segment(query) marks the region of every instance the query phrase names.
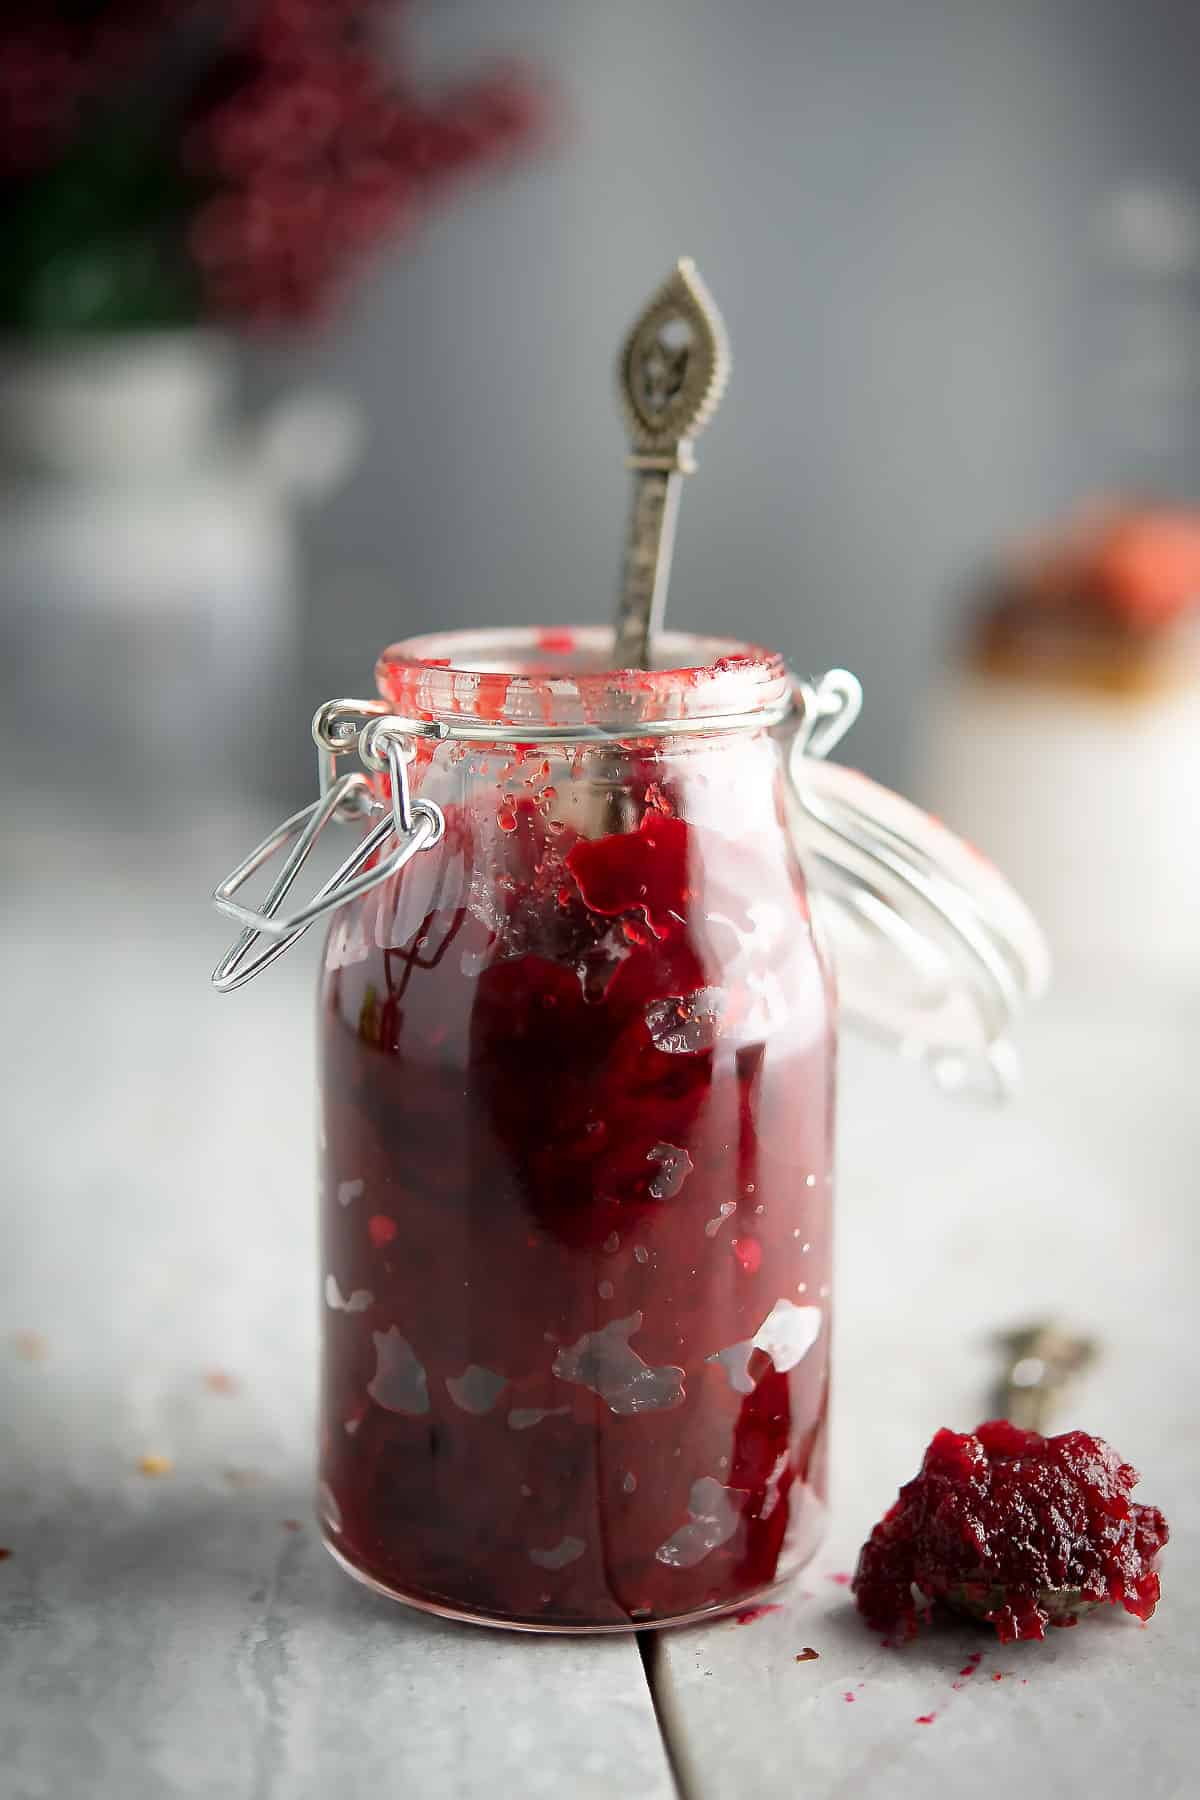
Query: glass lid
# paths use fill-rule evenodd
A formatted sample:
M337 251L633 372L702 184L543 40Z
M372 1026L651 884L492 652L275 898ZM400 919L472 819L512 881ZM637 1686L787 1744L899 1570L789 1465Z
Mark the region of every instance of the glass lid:
M851 768L817 760L797 741L791 764L797 837L812 889L813 911L833 957L843 1018L915 1060L924 1061L942 1086L1002 1097L1013 1089L1019 1071L1009 1032L1026 1005L1046 988L1050 964L1045 940L1030 911L992 864L978 851L911 803Z

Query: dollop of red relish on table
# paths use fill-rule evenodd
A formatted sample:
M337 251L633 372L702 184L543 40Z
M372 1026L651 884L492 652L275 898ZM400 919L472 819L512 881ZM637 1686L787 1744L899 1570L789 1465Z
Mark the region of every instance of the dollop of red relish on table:
M920 1473L900 1490L897 1501L874 1528L860 1555L852 1587L859 1610L870 1626L910 1637L932 1603L941 1602L991 1623L1002 1642L1044 1637L1047 1625L1073 1626L1081 1613L1100 1603L1119 1604L1142 1621L1151 1618L1161 1593L1155 1558L1168 1539L1168 1525L1159 1509L1130 1499L1139 1474L1102 1440L1079 1430L1048 1438L998 1419L979 1426L973 1435L939 1430L925 1453Z

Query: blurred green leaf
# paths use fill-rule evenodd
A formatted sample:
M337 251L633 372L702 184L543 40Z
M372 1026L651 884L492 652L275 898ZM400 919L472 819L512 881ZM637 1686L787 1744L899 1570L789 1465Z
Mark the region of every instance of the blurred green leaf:
M184 232L192 194L156 121L127 115L107 118L83 135L54 167L0 195L0 221L5 251L0 261L0 329L21 335L155 328L191 323L199 316L199 295L184 249Z

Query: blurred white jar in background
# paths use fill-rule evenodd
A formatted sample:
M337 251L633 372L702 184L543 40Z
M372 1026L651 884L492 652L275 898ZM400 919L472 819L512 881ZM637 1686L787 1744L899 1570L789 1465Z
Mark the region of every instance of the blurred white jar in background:
M250 784L270 743L262 696L287 690L297 648L297 560L292 503L321 496L337 483L358 452L358 417L340 397L299 394L253 428L240 427L235 417L233 350L216 333L142 333L34 346L10 344L0 355L0 599L5 754L35 793L50 787L107 821L150 814L188 815L238 779Z
M1095 512L1015 566L987 599L960 663L942 677L929 699L920 749L919 796L952 826L966 820L979 847L1004 867L1046 930L1057 965L1090 978L1143 970L1200 985L1200 518L1182 512Z

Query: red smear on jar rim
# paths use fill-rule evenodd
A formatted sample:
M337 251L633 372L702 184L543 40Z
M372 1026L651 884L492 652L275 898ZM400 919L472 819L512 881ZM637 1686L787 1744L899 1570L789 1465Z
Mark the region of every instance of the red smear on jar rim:
M535 640L537 649L547 655L570 655L576 650L577 641L574 633L568 630L542 629L538 632Z
M920 1473L906 1485L862 1549L853 1583L858 1609L871 1626L912 1636L919 1621L914 1589L928 1602L948 1603L992 1623L1002 1642L1044 1637L1047 1625L1072 1626L1082 1612L1099 1603L1119 1604L1142 1621L1153 1615L1161 1591L1155 1560L1169 1534L1160 1511L1129 1498L1139 1476L1104 1441L1077 1430L1048 1439L1003 1421L991 1421L969 1435L940 1430L926 1451Z
M782 1606L777 1603L752 1606L736 1613L736 1623L740 1625L749 1624L771 1613L782 1611Z
M397 1235L398 1227L395 1221L386 1215L378 1214L368 1219L367 1230L372 1243L377 1249L385 1246L393 1241Z

